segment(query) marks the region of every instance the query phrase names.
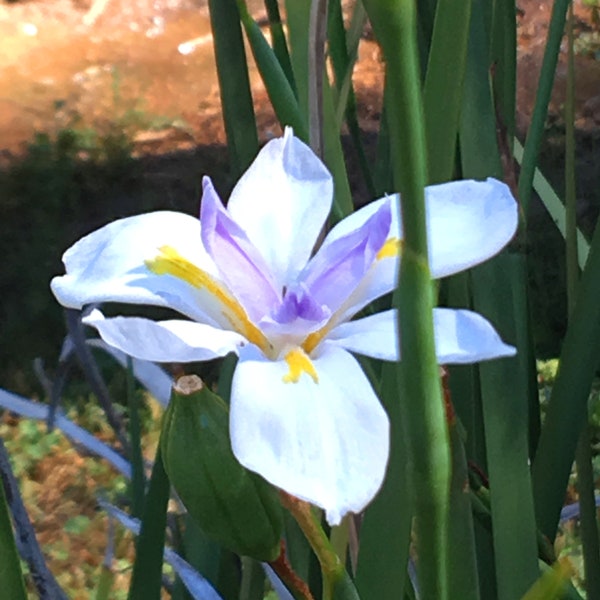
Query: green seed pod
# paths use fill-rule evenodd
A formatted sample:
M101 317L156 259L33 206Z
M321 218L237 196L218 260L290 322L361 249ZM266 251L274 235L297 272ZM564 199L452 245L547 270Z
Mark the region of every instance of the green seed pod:
M163 463L171 482L191 516L207 535L239 555L249 556L261 561L273 561L279 554L283 522L282 511L277 491L260 476L242 467L233 454L230 444L228 420L228 408L224 401L205 386L198 376L183 376L177 381L173 388L170 402L163 420L161 439Z

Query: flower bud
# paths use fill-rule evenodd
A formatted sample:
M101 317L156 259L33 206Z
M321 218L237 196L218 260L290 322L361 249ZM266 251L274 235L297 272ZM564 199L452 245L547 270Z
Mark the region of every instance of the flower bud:
M283 523L282 510L276 489L259 476L242 467L233 454L230 443L227 406L221 398L205 386L198 376L185 376L178 379L173 388L170 402L164 417L161 440L163 463L171 482L191 516L208 536L239 555L246 555L261 561L272 561L278 556Z

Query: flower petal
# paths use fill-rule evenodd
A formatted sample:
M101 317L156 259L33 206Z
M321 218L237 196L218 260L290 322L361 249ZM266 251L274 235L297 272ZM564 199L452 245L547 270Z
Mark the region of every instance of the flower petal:
M267 262L280 288L292 282L309 259L320 231L330 211L333 193L332 178L324 165L304 143L294 137L291 128L286 128L283 138L274 139L264 146L255 160L236 185L228 203L228 212L242 228Z
M489 178L485 181L462 180L428 187L426 191L427 201L427 212L431 270L434 278L441 278L475 266L497 254L514 236L518 223L518 206L507 185L495 179Z
M190 362L210 360L234 352L247 343L244 337L237 333L215 328L209 325L189 321L177 320L156 322L138 317L123 317L107 318L98 310L94 310L82 320L86 324L95 327L104 341L108 344L135 358L155 362Z
M86 304L106 302L118 302L169 307L195 320L230 327L230 321L224 316L222 302L214 293L214 289L223 285L220 281L217 268L202 246L199 220L183 213L162 211L122 219L109 224L82 238L63 254L66 274L53 279L51 283L52 290L59 302L67 307L80 308ZM146 264L161 254L161 248L173 248L175 255L205 274L205 278L213 286L195 286L175 276L152 272Z
M468 364L503 357L513 356L516 352L515 348L503 342L491 324L481 315L472 311L443 308L434 308L433 313L437 360L441 364ZM397 319L395 310L389 310L371 316L342 324L331 331L327 339L331 343L350 351L380 359L393 361L398 360L399 352L397 341Z
M474 266L494 256L508 243L515 233L518 221L518 207L508 187L497 180L489 178L485 181L462 180L426 187L426 206L430 268L434 279L448 276ZM372 301L396 288L398 268L397 259L401 252L400 246L397 257L393 251L376 260L346 305L342 320L350 317ZM398 195L393 195L373 202L347 217L335 226L324 241L321 251L341 237L360 227L386 203L390 203L392 218L388 243L398 236L400 219L398 203Z
M201 206L202 240L205 248L219 269L221 277L244 307L253 321L258 322L262 317L278 307L281 301L281 294L278 290L269 269L261 255L238 224L233 220L224 208L209 178L205 177L203 181L203 194Z
M347 512L359 512L369 503L381 486L385 473L389 449L389 424L387 416L356 360L345 351L325 343L312 362L318 378L318 384L305 372L296 383L283 381L289 370L285 361L272 362L264 358L255 348L248 346L241 353L232 384L230 427L233 451L242 464L289 493L322 507L330 524L337 524Z
M436 352L439 364L466 364L498 358L509 357L516 355L516 348L504 343L490 322L478 313L467 310L457 310L446 308L435 308L434 313L434 324L436 343Z
M329 343L343 348L352 352L383 360L394 361L398 360L399 352L397 341L397 319L395 310L389 310L338 325L328 334L326 339Z
M484 181L464 180L450 182L426 187L426 212L431 272L434 279L445 277L477 265L498 253L514 236L518 222L518 206L507 185L493 178ZM369 204L338 223L327 236L323 246L359 227L387 202L391 202L392 220L389 237L397 237L401 218L398 212L398 195L392 195Z
M390 203L382 203L373 215L357 229L353 230L325 245L321 248L300 275L299 280L306 286L317 303L326 306L332 312L336 311L357 287L372 264L389 235L391 219Z

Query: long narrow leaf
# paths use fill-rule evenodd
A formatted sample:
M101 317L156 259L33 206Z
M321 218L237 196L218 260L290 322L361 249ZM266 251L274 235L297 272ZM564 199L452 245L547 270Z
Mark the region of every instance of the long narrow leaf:
M402 426L395 366L390 363L383 366L381 399L389 415L391 424L390 441L390 455L386 477L383 487L374 501L367 509L361 529L361 535L356 582L359 593L363 599L374 598L381 600L396 600L407 584L410 537L414 501L411 488L408 484L406 467L407 461L406 443Z
M157 451L144 507L140 533L136 545L136 557L133 569L132 579L127 600L160 600L162 584L162 570L165 535L167 506L170 490L169 480L164 468L159 444Z
M474 309L490 318L504 338L515 344L518 350L517 357L492 361L479 365L487 447L487 465L490 482L491 508L499 600L510 600L521 597L538 577L537 535L528 461L529 454L528 431L528 401L530 382L528 354L531 350L528 339L527 306L524 275L526 271L523 257L506 253L473 270Z
M273 50L269 45L257 24L251 16L243 0L238 1L240 17L257 65L274 109L282 127L288 125L294 128L294 134L308 143L308 134L305 122L302 117L294 91L284 71Z
M2 479L0 477L0 588L5 597L15 600L26 600L27 596L25 590L19 557L16 548L12 524L6 498L5 490Z
M553 388L532 471L534 495L539 528L550 540L554 539L566 488L580 432L587 418L587 403L592 381L600 359L600 264L600 227L596 227L588 259L579 285L576 303L570 318L561 353L559 370Z
M430 183L437 183L451 179L454 167L457 134L459 125L471 9L471 0L438 0L424 85L423 98L426 123L427 151Z
M493 4L493 14L490 65L493 65L493 77L497 114L500 118L509 142L509 148L512 147L512 141L515 131L516 94L516 67L517 39L516 28L517 24L516 11L516 3L512 0L496 0Z
M129 412L129 430L131 450L131 462L132 472L131 485L132 513L134 517L140 517L143 509L146 479L144 465L144 460L142 452L141 427L138 404L135 392L135 387L133 371L133 364L131 358L127 362L127 401Z
M294 93L297 94L295 81L284 30L279 9L278 0L265 0L265 4L269 20L269 24L274 52L285 74Z
M522 166L519 181L519 196L525 217L527 217L534 173L544 131L546 117L549 103L564 29L566 13L570 0L555 0L553 7L546 45L537 91L535 104L531 122L528 132L523 155Z
M450 493L450 521L449 542L450 546L449 569L449 598L459 598L463 600L479 600L479 585L477 569L477 560L474 531L474 526L469 492L467 461L463 444L459 430L459 426L450 408L450 402L448 398L449 425L452 463L452 475Z
M236 0L209 0L209 6L222 106L231 164L232 176L237 180L250 164L258 152L258 140L245 51L242 37Z
M554 190L549 182L543 175L540 170L536 168L534 172L533 183L533 189L537 192L540 197L542 202L549 213L554 223L562 235L566 238L566 213L564 204ZM581 231L577 228L577 252L579 268L583 269L586 263L591 246ZM514 155L517 161L521 163L523 159L523 147L515 137L514 146Z

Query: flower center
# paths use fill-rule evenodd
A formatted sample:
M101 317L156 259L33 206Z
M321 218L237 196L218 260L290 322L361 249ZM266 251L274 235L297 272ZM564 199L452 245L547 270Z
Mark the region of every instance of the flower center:
M198 289L205 289L217 299L222 308L222 314L229 322L234 329L243 335L253 344L257 346L267 355L272 350L271 345L263 333L252 323L244 309L226 288L207 273L183 257L172 246L161 246L159 250L159 254L153 259L145 261L146 266L154 273L160 275L167 274L178 278Z
M319 381L318 375L313 363L303 349L298 347L288 352L284 358L288 365L289 369L288 373L281 379L286 383L297 383L304 372L311 377L315 384Z

